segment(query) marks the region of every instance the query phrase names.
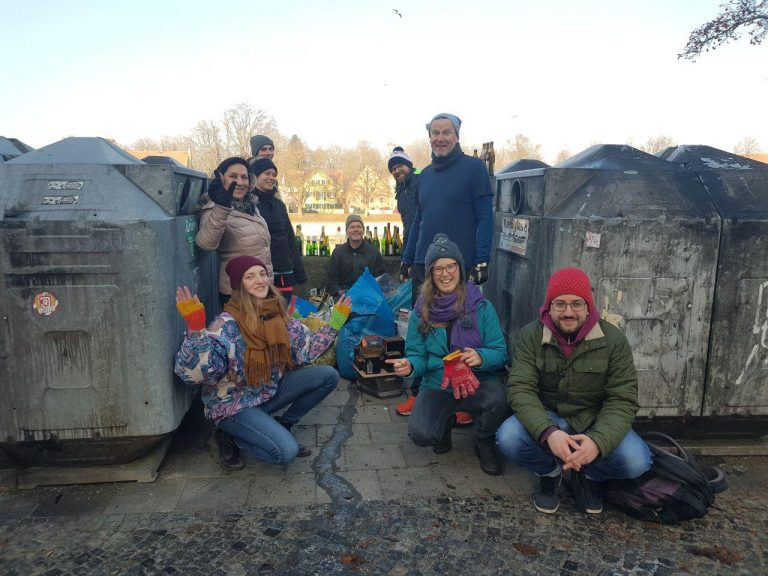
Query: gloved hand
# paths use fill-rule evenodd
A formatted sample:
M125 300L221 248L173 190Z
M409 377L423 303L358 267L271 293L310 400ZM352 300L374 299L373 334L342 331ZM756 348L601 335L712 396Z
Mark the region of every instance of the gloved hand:
M469 277L477 286L485 282L489 279L489 271L487 263L479 263L469 272Z
M225 189L222 182L219 178L215 178L209 183L208 194L211 200L216 204L227 208L232 207L232 202L234 191L236 187L236 182L232 182L229 189Z
M402 262L400 266L399 277L401 282L406 281L410 276L410 270L411 266L409 264Z
M461 351L457 350L449 354L443 358L444 368L443 378L441 384L441 388L444 389L450 384L453 390L453 394L455 399L465 398L474 394L479 386L479 381L467 364L461 360Z
M204 330L206 326L204 305L199 300L198 295L192 295L188 287L178 287L176 293L176 305L177 309L186 322L189 331L199 331Z
M329 324L334 330L340 330L346 322L351 312L352 305L351 300L348 296L343 295L332 309L330 317Z

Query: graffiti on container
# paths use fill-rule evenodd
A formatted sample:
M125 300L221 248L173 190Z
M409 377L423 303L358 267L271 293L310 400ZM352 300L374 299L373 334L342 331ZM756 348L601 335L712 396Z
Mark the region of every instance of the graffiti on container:
M609 322L619 328L623 330L624 321L624 317L619 314L609 312L610 299L607 295L603 297L604 305L600 313L601 318ZM620 305L623 299L623 291L619 290L616 296L616 304Z
M191 257L194 259L197 255L197 247L195 241L198 229L197 220L193 217L187 219L185 223L185 235L187 243L190 249Z
M35 311L40 315L48 316L54 313L57 309L59 305L59 301L52 293L46 292L42 292L35 295L32 305Z
M521 255L525 255L529 231L529 222L527 219L508 217L503 217L502 222L502 230L499 247L501 249Z
M56 196L43 196L41 203L43 205L73 205L79 202L79 195L58 195Z
M599 248L601 240L601 235L598 233L587 231L586 234L586 247Z
M740 374L734 383L738 386L742 384L751 376L754 371L762 366L763 369L768 369L768 281L760 283L758 294L758 304L752 329L753 335L759 335L759 339L752 349Z

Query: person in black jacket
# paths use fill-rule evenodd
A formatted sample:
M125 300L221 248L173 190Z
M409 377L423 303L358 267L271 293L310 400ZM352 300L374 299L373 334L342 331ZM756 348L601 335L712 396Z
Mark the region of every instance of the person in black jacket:
M363 238L365 230L362 218L356 214L350 214L346 220L347 241L343 244L337 245L331 255L328 268L326 289L328 293L335 297L350 288L367 267L373 276L379 276L385 272L384 261L382 255L372 244L365 242Z
M403 224L403 233L402 244L404 249L407 242L407 238L418 207L417 200L419 185L419 175L411 159L400 146L393 148L393 152L388 161L388 169L396 182L395 193L397 205Z
M290 295L295 285L304 283L307 279L299 249L296 240L293 226L290 220L286 206L276 195L277 167L269 157L261 157L252 161L251 170L257 180L253 191L258 197L257 209L266 222L271 236L270 247L274 278L274 284L278 290L285 294Z

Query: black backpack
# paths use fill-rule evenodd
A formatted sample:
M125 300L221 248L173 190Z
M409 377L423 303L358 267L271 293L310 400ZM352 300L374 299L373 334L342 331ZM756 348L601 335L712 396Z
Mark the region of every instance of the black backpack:
M682 521L705 516L715 499L715 495L727 489L727 484L721 470L715 467L703 467L698 464L692 454L678 444L675 440L663 433L650 432L643 435L651 451L653 462L651 468L638 478L625 480L610 480L602 483L603 496L606 501L620 508L635 518L666 524L677 524ZM677 455L657 444L669 444L677 451Z

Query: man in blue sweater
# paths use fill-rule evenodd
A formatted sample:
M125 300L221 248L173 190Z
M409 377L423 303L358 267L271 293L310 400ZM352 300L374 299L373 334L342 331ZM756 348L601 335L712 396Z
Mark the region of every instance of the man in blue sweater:
M457 244L466 262L468 276L478 285L488 280L488 264L491 254L493 227L492 199L493 193L485 164L479 159L464 154L459 143L460 118L452 114L442 113L437 115L426 125L432 151L432 163L421 172L419 189L417 197L417 209L402 259L401 274L404 278L413 277L413 301L415 302L425 274L425 258L428 246L437 233L446 233Z

